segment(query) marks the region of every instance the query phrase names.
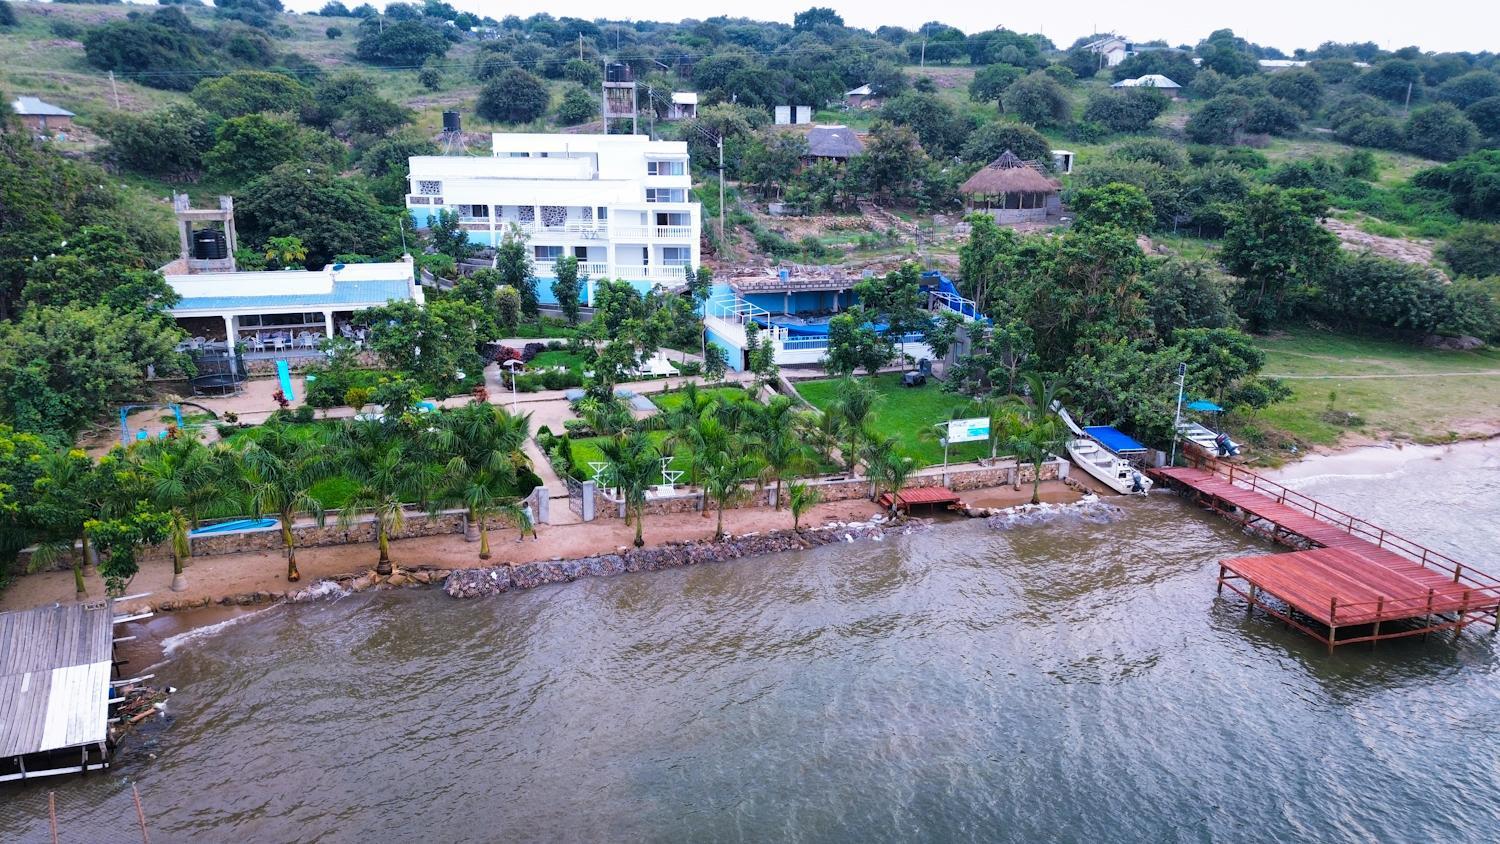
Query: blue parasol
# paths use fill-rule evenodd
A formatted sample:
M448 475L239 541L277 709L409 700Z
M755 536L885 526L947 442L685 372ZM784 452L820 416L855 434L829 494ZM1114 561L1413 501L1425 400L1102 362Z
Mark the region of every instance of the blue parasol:
M1204 400L1196 400L1186 405L1186 409L1194 411L1209 412L1222 412L1223 408L1210 401Z

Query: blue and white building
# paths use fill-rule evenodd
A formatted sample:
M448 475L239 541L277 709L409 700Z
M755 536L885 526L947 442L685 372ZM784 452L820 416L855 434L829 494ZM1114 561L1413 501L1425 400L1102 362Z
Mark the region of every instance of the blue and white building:
M760 327L759 340L773 344L775 361L779 366L819 364L825 359L829 343L829 322L833 316L860 303L853 286L861 280L833 269L821 268L772 268L760 274L736 276L716 285L703 311L707 339L725 351L731 369L742 370L747 366L747 325L753 322ZM984 320L972 301L962 297L951 281L937 271L923 272L922 286L930 312L952 311L968 322ZM917 360L935 358L921 331L899 338L897 353Z
M594 281L603 278L627 280L643 290L659 285L670 288L682 284L700 258L701 208L690 199L691 181L686 142L654 141L638 135L495 134L490 156L418 156L410 158L407 206L418 228L425 228L440 209L456 212L469 240L479 246L497 246L512 229L525 236L534 261L539 300L548 304L557 302L550 283L555 277L555 262L566 256L576 257L589 280L580 295L585 304L592 303Z

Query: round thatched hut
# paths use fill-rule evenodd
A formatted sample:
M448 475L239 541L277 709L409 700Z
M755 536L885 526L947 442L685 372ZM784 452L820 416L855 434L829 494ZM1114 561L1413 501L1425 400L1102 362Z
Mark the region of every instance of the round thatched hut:
M1049 214L1058 215L1061 209L1059 194L1060 184L1020 159L1011 150L1006 150L999 158L976 173L959 188L965 197L968 210L990 213L999 223L1044 222Z

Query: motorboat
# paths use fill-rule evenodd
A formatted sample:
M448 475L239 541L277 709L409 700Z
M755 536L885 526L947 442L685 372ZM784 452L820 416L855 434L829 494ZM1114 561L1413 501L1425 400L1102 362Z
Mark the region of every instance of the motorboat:
M1215 457L1225 457L1239 455L1240 446L1223 433L1218 433L1198 423L1185 421L1178 424L1178 433L1185 440L1203 451L1207 455Z
M1152 480L1127 460L1105 448L1093 438L1085 436L1069 439L1066 449L1071 460L1090 475L1120 494L1147 494L1152 486Z

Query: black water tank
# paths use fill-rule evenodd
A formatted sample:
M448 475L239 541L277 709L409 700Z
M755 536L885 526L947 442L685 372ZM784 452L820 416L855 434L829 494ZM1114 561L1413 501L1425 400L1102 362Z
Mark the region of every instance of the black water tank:
M194 232L193 254L194 258L200 260L222 260L228 257L227 241L223 231L216 229L201 229Z
M444 111L442 115L442 124L444 132L449 132L456 133L461 131L461 119L460 112L456 111Z
M629 66L623 63L612 63L606 66L606 81L613 83L621 83L630 81L630 70Z

